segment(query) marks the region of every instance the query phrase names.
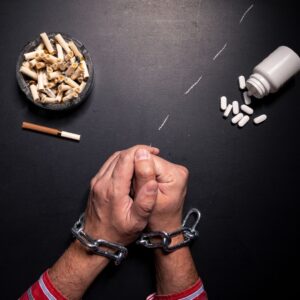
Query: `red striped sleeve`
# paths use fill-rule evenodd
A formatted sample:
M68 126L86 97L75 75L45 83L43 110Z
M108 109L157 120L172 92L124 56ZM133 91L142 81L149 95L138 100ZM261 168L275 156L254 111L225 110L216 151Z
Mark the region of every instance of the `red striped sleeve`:
M207 300L208 298L201 280L200 281L200 277L195 284L189 288L181 292L175 294L165 295L159 295L153 294L149 296L148 296L146 300Z
M67 300L53 285L49 277L48 272L47 270L46 272L42 274L38 281L37 281L21 296L19 300Z

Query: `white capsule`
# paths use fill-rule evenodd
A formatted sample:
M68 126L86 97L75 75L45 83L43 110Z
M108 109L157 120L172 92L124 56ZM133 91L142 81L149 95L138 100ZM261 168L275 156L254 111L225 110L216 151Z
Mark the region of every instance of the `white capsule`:
M232 124L236 124L237 123L242 119L244 115L241 113L238 114L231 119Z
M250 117L247 115L246 115L238 122L238 126L241 127L245 126L248 121L249 121Z
M237 115L239 112L239 105L238 101L234 101L232 102L233 110L233 114Z
M239 87L242 91L243 90L246 88L246 81L244 76L242 75L238 77Z
M241 104L241 110L246 113L250 115L252 115L254 111L253 110L252 108L248 106L243 104L242 106Z
M232 109L232 104L228 104L228 105L223 115L226 119L229 115Z
M264 115L261 115L253 119L254 124L259 124L263 122L267 119L267 115L263 114Z
M225 111L227 107L227 98L224 96L223 95L220 99L220 106L221 110Z
M249 96L247 91L246 91L242 93L244 94L243 95L244 101L246 105L250 105L251 104L251 100L250 96Z

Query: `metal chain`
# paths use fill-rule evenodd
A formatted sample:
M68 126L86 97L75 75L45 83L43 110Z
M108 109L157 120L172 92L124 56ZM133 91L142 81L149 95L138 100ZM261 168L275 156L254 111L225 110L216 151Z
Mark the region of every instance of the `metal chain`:
M147 248L162 248L166 252L172 252L178 249L187 245L198 236L198 232L196 229L201 217L201 214L199 210L193 207L187 214L184 219L182 223L182 227L179 229L169 233L162 231L151 232L147 233L143 233L137 241L136 243L143 246ZM172 238L182 234L184 238L183 241L171 246ZM191 227L186 226L188 222L193 214L196 218L194 222ZM160 242L152 242L152 239L160 238Z
M120 244L116 243L109 242L101 239L95 240L83 231L85 221L83 212L78 221L74 225L71 230L72 234L89 250L98 255L106 257L114 261L115 265L119 265L125 258L127 256L128 252L127 248ZM112 249L112 252L100 248L103 247Z

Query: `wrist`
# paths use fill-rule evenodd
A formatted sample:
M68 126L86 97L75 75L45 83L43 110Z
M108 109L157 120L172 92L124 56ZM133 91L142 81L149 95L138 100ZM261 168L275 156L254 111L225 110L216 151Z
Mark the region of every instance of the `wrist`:
M195 266L192 257L191 252L188 246L177 249L176 251L170 253L166 253L159 249L155 249L154 252L155 263L157 282L157 293L163 295L178 293L179 292L186 289L193 284L194 284L199 277Z
M150 223L148 227L149 227L149 230L154 232L155 231L163 231L169 233L176 230L180 229L182 227L181 224L181 220L176 221L172 220L173 221L166 221L163 223L159 222L161 223L155 222L157 223Z
M108 258L99 256L91 253L78 241L76 239L53 266L49 269L48 274L51 281L55 288L68 299L79 299L90 284L101 271L106 267L109 262Z
M87 266L91 265L95 270L99 268L100 267L106 266L110 261L110 259L106 257L97 255L92 252L83 245L80 241L76 240L70 245L70 246L68 250L70 251L70 255L72 255L74 259L75 260L82 265L86 265Z

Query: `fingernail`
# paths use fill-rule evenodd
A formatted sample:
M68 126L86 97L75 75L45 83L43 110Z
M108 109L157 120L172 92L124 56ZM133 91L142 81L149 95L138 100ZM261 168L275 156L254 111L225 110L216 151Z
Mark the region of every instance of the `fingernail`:
M150 153L145 149L138 149L135 154L135 159L138 160L146 160L150 159Z

